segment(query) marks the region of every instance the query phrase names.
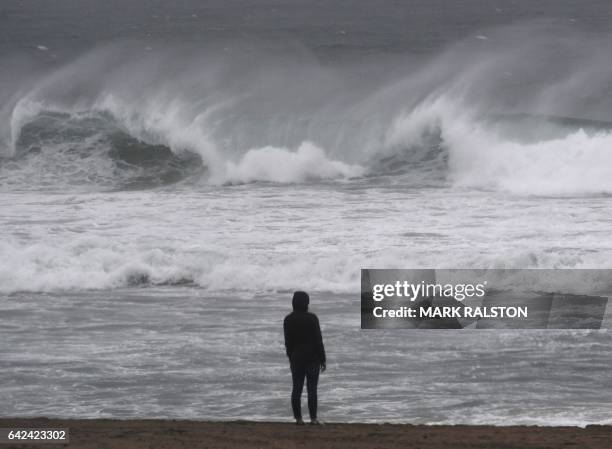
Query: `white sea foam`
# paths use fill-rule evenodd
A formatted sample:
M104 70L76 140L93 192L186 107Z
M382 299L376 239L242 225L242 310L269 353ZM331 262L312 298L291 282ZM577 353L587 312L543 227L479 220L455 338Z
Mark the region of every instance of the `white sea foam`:
M513 192L519 194L554 195L576 195L612 193L612 132L604 130L587 132L578 122L573 129L558 129L556 135L526 139L533 131L523 122L517 125L513 136L501 131L491 122L478 117L468 108L464 108L446 98L442 97L421 105L409 113L399 116L394 122L387 136L388 145L423 146L424 136L439 131L441 145L448 155L447 179L456 187L474 187ZM534 127L541 127L546 124L537 123L538 117L533 117Z
M276 184L214 186L198 191L188 186L163 190L123 191L89 194L41 194L37 192L7 193L0 196L0 209L12 211L0 220L0 291L7 293L18 291L54 291L188 283L209 292L263 292L301 288L313 291L357 292L361 268L435 267L440 268L595 268L608 266L612 251L603 242L608 232L605 198L535 198L449 188L415 189L406 193L393 185L317 183L291 188Z
M260 292L293 289L297 283L310 290L348 292L357 285L358 271L340 254L317 258L316 263L295 256L271 257L243 254L233 256L203 249L189 251L188 246L164 249L157 247L146 248L109 244L102 239L91 237L77 240L65 246L42 243L23 245L7 242L0 242L0 252L3 256L0 265L0 292L36 291L45 292L93 289L97 290L131 286L176 285L189 284L203 288L209 292L245 292L250 295Z
M282 183L289 183L327 179L347 178L361 176L365 173L365 169L357 165L351 165L335 160L328 159L324 151L312 143L304 141L295 152L283 148L267 147L249 150L237 164L228 160L224 173L213 178L213 182L246 183L256 181L268 181Z
M524 143L501 140L498 136L477 127L456 126L445 130L444 136L450 148L449 157L450 177L455 185L506 190L522 194L569 195L612 193L612 134L604 132L589 136L583 129L562 138L530 143Z

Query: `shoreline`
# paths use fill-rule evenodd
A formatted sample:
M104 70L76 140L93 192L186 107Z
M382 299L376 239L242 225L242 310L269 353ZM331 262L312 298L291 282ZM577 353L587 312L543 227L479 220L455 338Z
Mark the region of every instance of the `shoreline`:
M557 447L563 446L584 449L607 449L612 439L612 425L591 425L584 428L567 426L559 427L517 426L499 427L488 425L438 425L331 423L320 426L297 426L291 422L219 421L152 420L12 418L0 418L0 428L69 428L69 444L36 443L2 444L1 448L73 447L81 449L132 449L157 448L176 449L199 448L287 448L304 447L348 449L385 448L393 449L406 448L436 449L487 448L521 449Z

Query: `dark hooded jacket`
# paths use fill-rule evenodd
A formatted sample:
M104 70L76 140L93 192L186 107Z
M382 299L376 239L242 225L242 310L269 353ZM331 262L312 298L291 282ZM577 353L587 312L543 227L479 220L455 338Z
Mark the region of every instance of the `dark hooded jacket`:
M309 296L303 292L295 292L292 303L293 307L293 312L286 316L284 322L284 332L286 352L292 364L298 363L303 364L315 363L322 364L326 364L326 357L318 318L315 314L308 312Z

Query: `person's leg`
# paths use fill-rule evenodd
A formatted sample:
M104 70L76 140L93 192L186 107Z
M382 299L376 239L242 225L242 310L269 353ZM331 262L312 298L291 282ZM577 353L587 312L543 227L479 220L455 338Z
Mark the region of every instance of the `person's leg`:
M291 397L291 401L294 417L298 423L302 421L301 404L301 397L303 389L306 374L305 365L292 363L291 368L293 384L292 394Z
M320 367L318 363L309 364L306 370L306 378L308 398L308 405L311 422L316 423L317 421L317 404L318 400L317 395L317 390L319 374Z

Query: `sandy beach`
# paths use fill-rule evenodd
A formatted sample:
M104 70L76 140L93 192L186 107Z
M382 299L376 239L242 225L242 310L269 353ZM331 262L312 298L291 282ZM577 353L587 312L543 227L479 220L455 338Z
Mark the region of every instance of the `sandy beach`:
M298 427L290 423L276 423L237 421L229 422L213 422L154 420L60 420L39 418L35 419L0 419L0 428L68 428L70 433L70 444L60 446L84 449L140 449L163 448L167 449L220 448L276 448L280 449L304 447L350 449L369 448L412 448L429 449L452 448L497 448L512 449L547 448L608 449L612 440L612 426L558 427L513 426L509 427L477 426L435 426L379 424L327 424L315 427L311 426ZM47 444L9 444L2 447L29 448L58 446Z

